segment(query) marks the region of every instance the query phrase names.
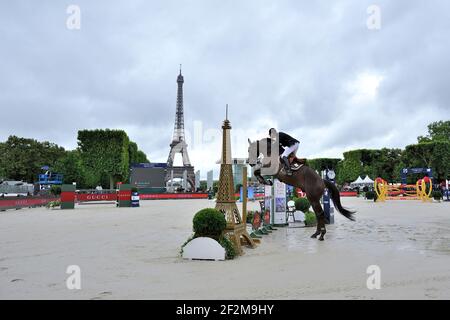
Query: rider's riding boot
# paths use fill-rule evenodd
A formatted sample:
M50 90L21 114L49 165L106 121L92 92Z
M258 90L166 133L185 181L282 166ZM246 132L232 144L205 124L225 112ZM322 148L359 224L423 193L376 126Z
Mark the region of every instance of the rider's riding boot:
M289 161L287 157L282 157L282 161L284 165L287 175L292 175L292 171L291 170Z

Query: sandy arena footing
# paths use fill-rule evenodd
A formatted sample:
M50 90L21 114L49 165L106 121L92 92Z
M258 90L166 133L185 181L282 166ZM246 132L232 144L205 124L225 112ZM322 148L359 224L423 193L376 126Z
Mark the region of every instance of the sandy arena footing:
M385 203L376 203L358 198L343 198L344 206L357 210L356 222L349 221L339 214L335 214L336 224L329 226L324 243L310 238L314 228L281 228L264 237L257 249L245 249L245 254L235 260L219 262L182 260L179 254L180 246L192 233L192 218L196 211L206 207L214 207L215 202L211 200L181 200L141 201L141 208L117 208L112 205L93 204L77 206L75 210L25 209L0 213L0 299L450 299L450 203L423 203L419 201L389 201ZM69 265L78 265L81 269L81 290L69 290L66 286L66 270ZM366 272L369 265L378 265L381 270L381 289L368 290L366 283L369 276ZM258 202L250 202L249 209L258 209Z

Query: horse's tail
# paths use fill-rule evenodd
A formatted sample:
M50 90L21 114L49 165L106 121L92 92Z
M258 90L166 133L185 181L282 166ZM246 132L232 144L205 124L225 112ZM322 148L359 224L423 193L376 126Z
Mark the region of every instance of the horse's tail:
M331 197L335 206L336 206L339 212L347 218L353 221L355 220L354 216L353 215L355 212L345 209L341 204L340 199L340 195L339 191L335 185L331 182L325 179L324 178L324 182L326 186L331 194Z

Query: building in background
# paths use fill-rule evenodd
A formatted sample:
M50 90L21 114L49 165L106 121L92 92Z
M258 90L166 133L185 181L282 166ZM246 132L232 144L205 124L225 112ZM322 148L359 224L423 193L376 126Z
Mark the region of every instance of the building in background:
M132 164L130 168L130 184L133 186L138 188L140 193L160 193L166 191L166 185L165 181L167 165L166 163L138 163L136 164Z

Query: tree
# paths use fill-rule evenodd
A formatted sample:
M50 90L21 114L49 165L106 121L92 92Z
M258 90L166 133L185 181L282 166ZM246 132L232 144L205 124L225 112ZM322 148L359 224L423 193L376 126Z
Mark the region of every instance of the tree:
M354 181L363 171L363 167L361 159L362 150L354 150L348 151L343 153L344 157L344 160L338 163L337 167L337 171L336 180L338 184L342 184Z
M201 180L200 183L200 190L202 191L206 191L207 187L207 181L205 180Z
M382 149L361 149L348 151L344 153L344 160L338 163L337 178L337 182L341 184L353 181L359 176L363 177L367 175L374 179L378 177L381 177L387 181L393 181L398 179L400 171L399 167L402 157L402 149L394 149L384 148Z
M392 149L384 148L380 150L372 150L371 161L370 167L365 170L364 174L367 174L373 178L380 177L388 181L397 181L400 174L400 169L398 169L398 165L400 164L402 155L402 149Z
M443 141L450 142L450 120L446 121L440 121L432 122L432 123L428 125L428 135L424 137L420 136L416 139L418 139L418 143L424 143L434 141Z
M109 188L114 188L115 183L119 181L127 181L129 173L129 139L127 135L123 130L98 129L96 130L82 130L78 131L78 144L81 157L83 164L86 169L86 184L93 187L99 184L106 185L109 181Z
M450 174L450 142L442 141L435 141L433 142L424 142L406 146L402 161L405 165L405 167L417 167L432 168L433 172L433 176L439 180L448 179Z
M86 171L83 164L79 150L66 151L66 155L62 157L55 163L54 170L59 173L63 174L64 183L69 184L76 182L78 188L82 188L86 187Z
M137 151L136 162L139 163L146 163L150 162L147 157L147 156L143 151L139 150Z
M317 171L320 172L327 169L331 169L337 171L337 169L338 163L342 160L338 158L317 158L315 159L308 159L307 161L307 165Z
M137 144L134 142L130 141L129 146L129 159L130 165L133 163L148 163L149 161L147 158L146 154L143 151L139 150Z
M131 141L130 140L128 147L129 158L129 162L130 164L135 163L137 163L137 157L138 147L136 143Z

